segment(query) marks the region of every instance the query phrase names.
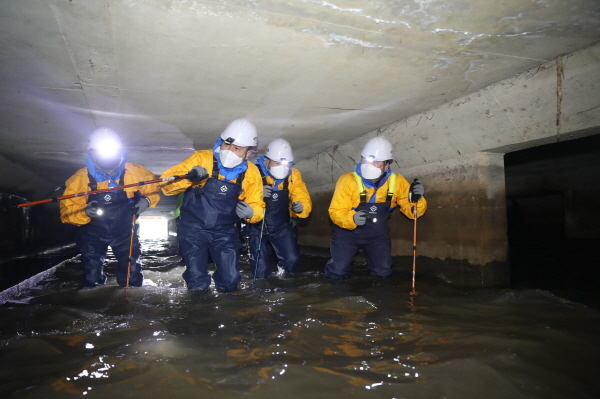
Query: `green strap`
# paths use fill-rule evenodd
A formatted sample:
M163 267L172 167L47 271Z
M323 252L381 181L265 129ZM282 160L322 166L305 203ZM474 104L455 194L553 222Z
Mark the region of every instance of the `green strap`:
M353 172L353 174L355 178L358 185L360 196L360 202L362 203L366 202L366 190L362 181L362 177L360 176L355 172Z
M355 172L352 172L355 178L359 189L360 197L360 202L366 202L366 190L362 181L362 177ZM393 196L395 187L396 177L395 173L391 173L390 177L388 179L388 190L387 195L386 202L390 202ZM373 194L376 195L376 192Z
M177 204L174 213L174 218L177 219L180 215L181 205L182 207L184 197L184 193L180 193L177 199Z
M391 174L388 180L388 191L387 195L386 202L391 202L394 193L396 178L396 174L392 173Z

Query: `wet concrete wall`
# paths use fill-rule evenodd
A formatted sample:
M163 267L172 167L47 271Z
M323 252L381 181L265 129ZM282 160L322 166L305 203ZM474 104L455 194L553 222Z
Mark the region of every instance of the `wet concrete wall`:
M418 254L422 256L419 262L419 272L434 275L454 284L473 286L484 286L505 285L509 282L506 224L506 213L503 154L480 152L407 170L405 171L426 183L426 194L429 206L426 214L417 221ZM412 242L412 231L405 221L392 224L391 234L397 238L394 245L395 253L399 255L409 255Z
M420 271L442 277L452 283L471 286L500 286L509 284L509 273L503 154L548 143L567 140L594 133L600 124L600 92L596 86L600 80L600 45L561 57L524 73L489 86L472 94L377 130L346 144L334 147L298 165L315 200L315 213L300 230L302 245L328 247L328 218L326 213L336 180L343 173L353 171L364 143L375 135L384 135L393 143L395 156L394 170L404 175L410 182L415 176L423 180L429 205L428 213L418 222ZM412 232L410 221L397 214L392 221L393 255L404 257L411 248Z

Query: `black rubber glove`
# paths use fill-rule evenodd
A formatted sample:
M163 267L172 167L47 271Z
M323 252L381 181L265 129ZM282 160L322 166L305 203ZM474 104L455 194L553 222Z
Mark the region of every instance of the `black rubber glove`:
M413 183L410 185L409 192L409 202L410 202L414 203L419 201L422 196L424 196L424 187L421 182L417 179L414 179Z
M194 166L188 173L187 176L187 180L193 183L198 182L206 178L207 177L207 173L206 169L202 167L197 165L198 166Z

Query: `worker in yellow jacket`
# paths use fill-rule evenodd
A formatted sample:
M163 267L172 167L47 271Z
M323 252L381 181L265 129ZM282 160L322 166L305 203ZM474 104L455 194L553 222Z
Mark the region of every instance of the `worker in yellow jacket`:
M278 268L280 272L295 273L299 260L299 252L297 241L296 218L307 218L312 210L312 202L305 183L299 170L293 167L293 154L291 146L287 141L279 137L267 145L265 155L257 159L257 165L262 176L264 200L266 204L264 223L249 224L249 243L251 252L250 267L255 278L267 278L272 274L269 265L269 245L271 246L278 260Z
M162 178L178 175L187 174L188 178L163 184L162 190L165 195L175 195L184 193L177 224L177 232L180 249L186 268L183 277L189 290L208 291L211 281L208 271L209 256L214 261L216 269L212 276L217 289L221 291L230 291L236 289L241 278L239 260L240 249L242 245L238 225L239 218L248 223L255 223L262 220L264 207L262 186L260 173L255 165L246 161L257 144L257 135L255 126L247 119L239 119L231 122L216 141L212 149L196 151L181 163L170 168L162 174Z
M109 245L118 262L116 272L117 283L121 286L126 286L133 217L156 205L160 201L159 188L155 185L144 185L121 190L105 192L62 200L60 204L60 216L62 222L78 226L76 234L76 244L81 255L82 268L81 285L85 287L92 287L105 284L107 278L103 267ZM106 128L99 128L90 135L89 153L85 160L87 167L79 170L67 180L64 195L115 187L155 179L154 174L137 164L126 162L126 154L121 147L120 137L113 131ZM141 286L143 281L142 267L140 259L141 252L136 225L132 245L129 286Z
M362 246L371 275L385 277L391 275L392 269L391 242L388 223L393 208L398 207L400 211L410 219L414 218L414 206L416 206L417 217L423 216L427 208L423 185L417 180L411 184L400 174L392 173L391 164L393 159L391 143L384 136L377 136L367 142L361 153L361 159L354 172L344 174L338 179L329 209L329 215L333 222L330 248L331 256L325 268L325 275L330 278L340 278L348 275L353 257Z

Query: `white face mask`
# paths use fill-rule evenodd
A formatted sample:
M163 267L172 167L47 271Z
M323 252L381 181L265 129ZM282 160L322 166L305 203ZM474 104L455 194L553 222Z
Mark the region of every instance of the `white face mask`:
M244 159L239 157L233 152L229 150L221 150L220 153L220 159L223 166L223 167L228 168L233 168L239 165L243 162Z
M276 179L281 180L279 179L283 179L288 176L290 168L288 166L282 165L277 165L279 166L275 166L269 167L269 171L272 176Z
M371 180L379 178L383 173L381 169L374 166L374 165L368 163L366 164L361 164L361 174L363 178Z

